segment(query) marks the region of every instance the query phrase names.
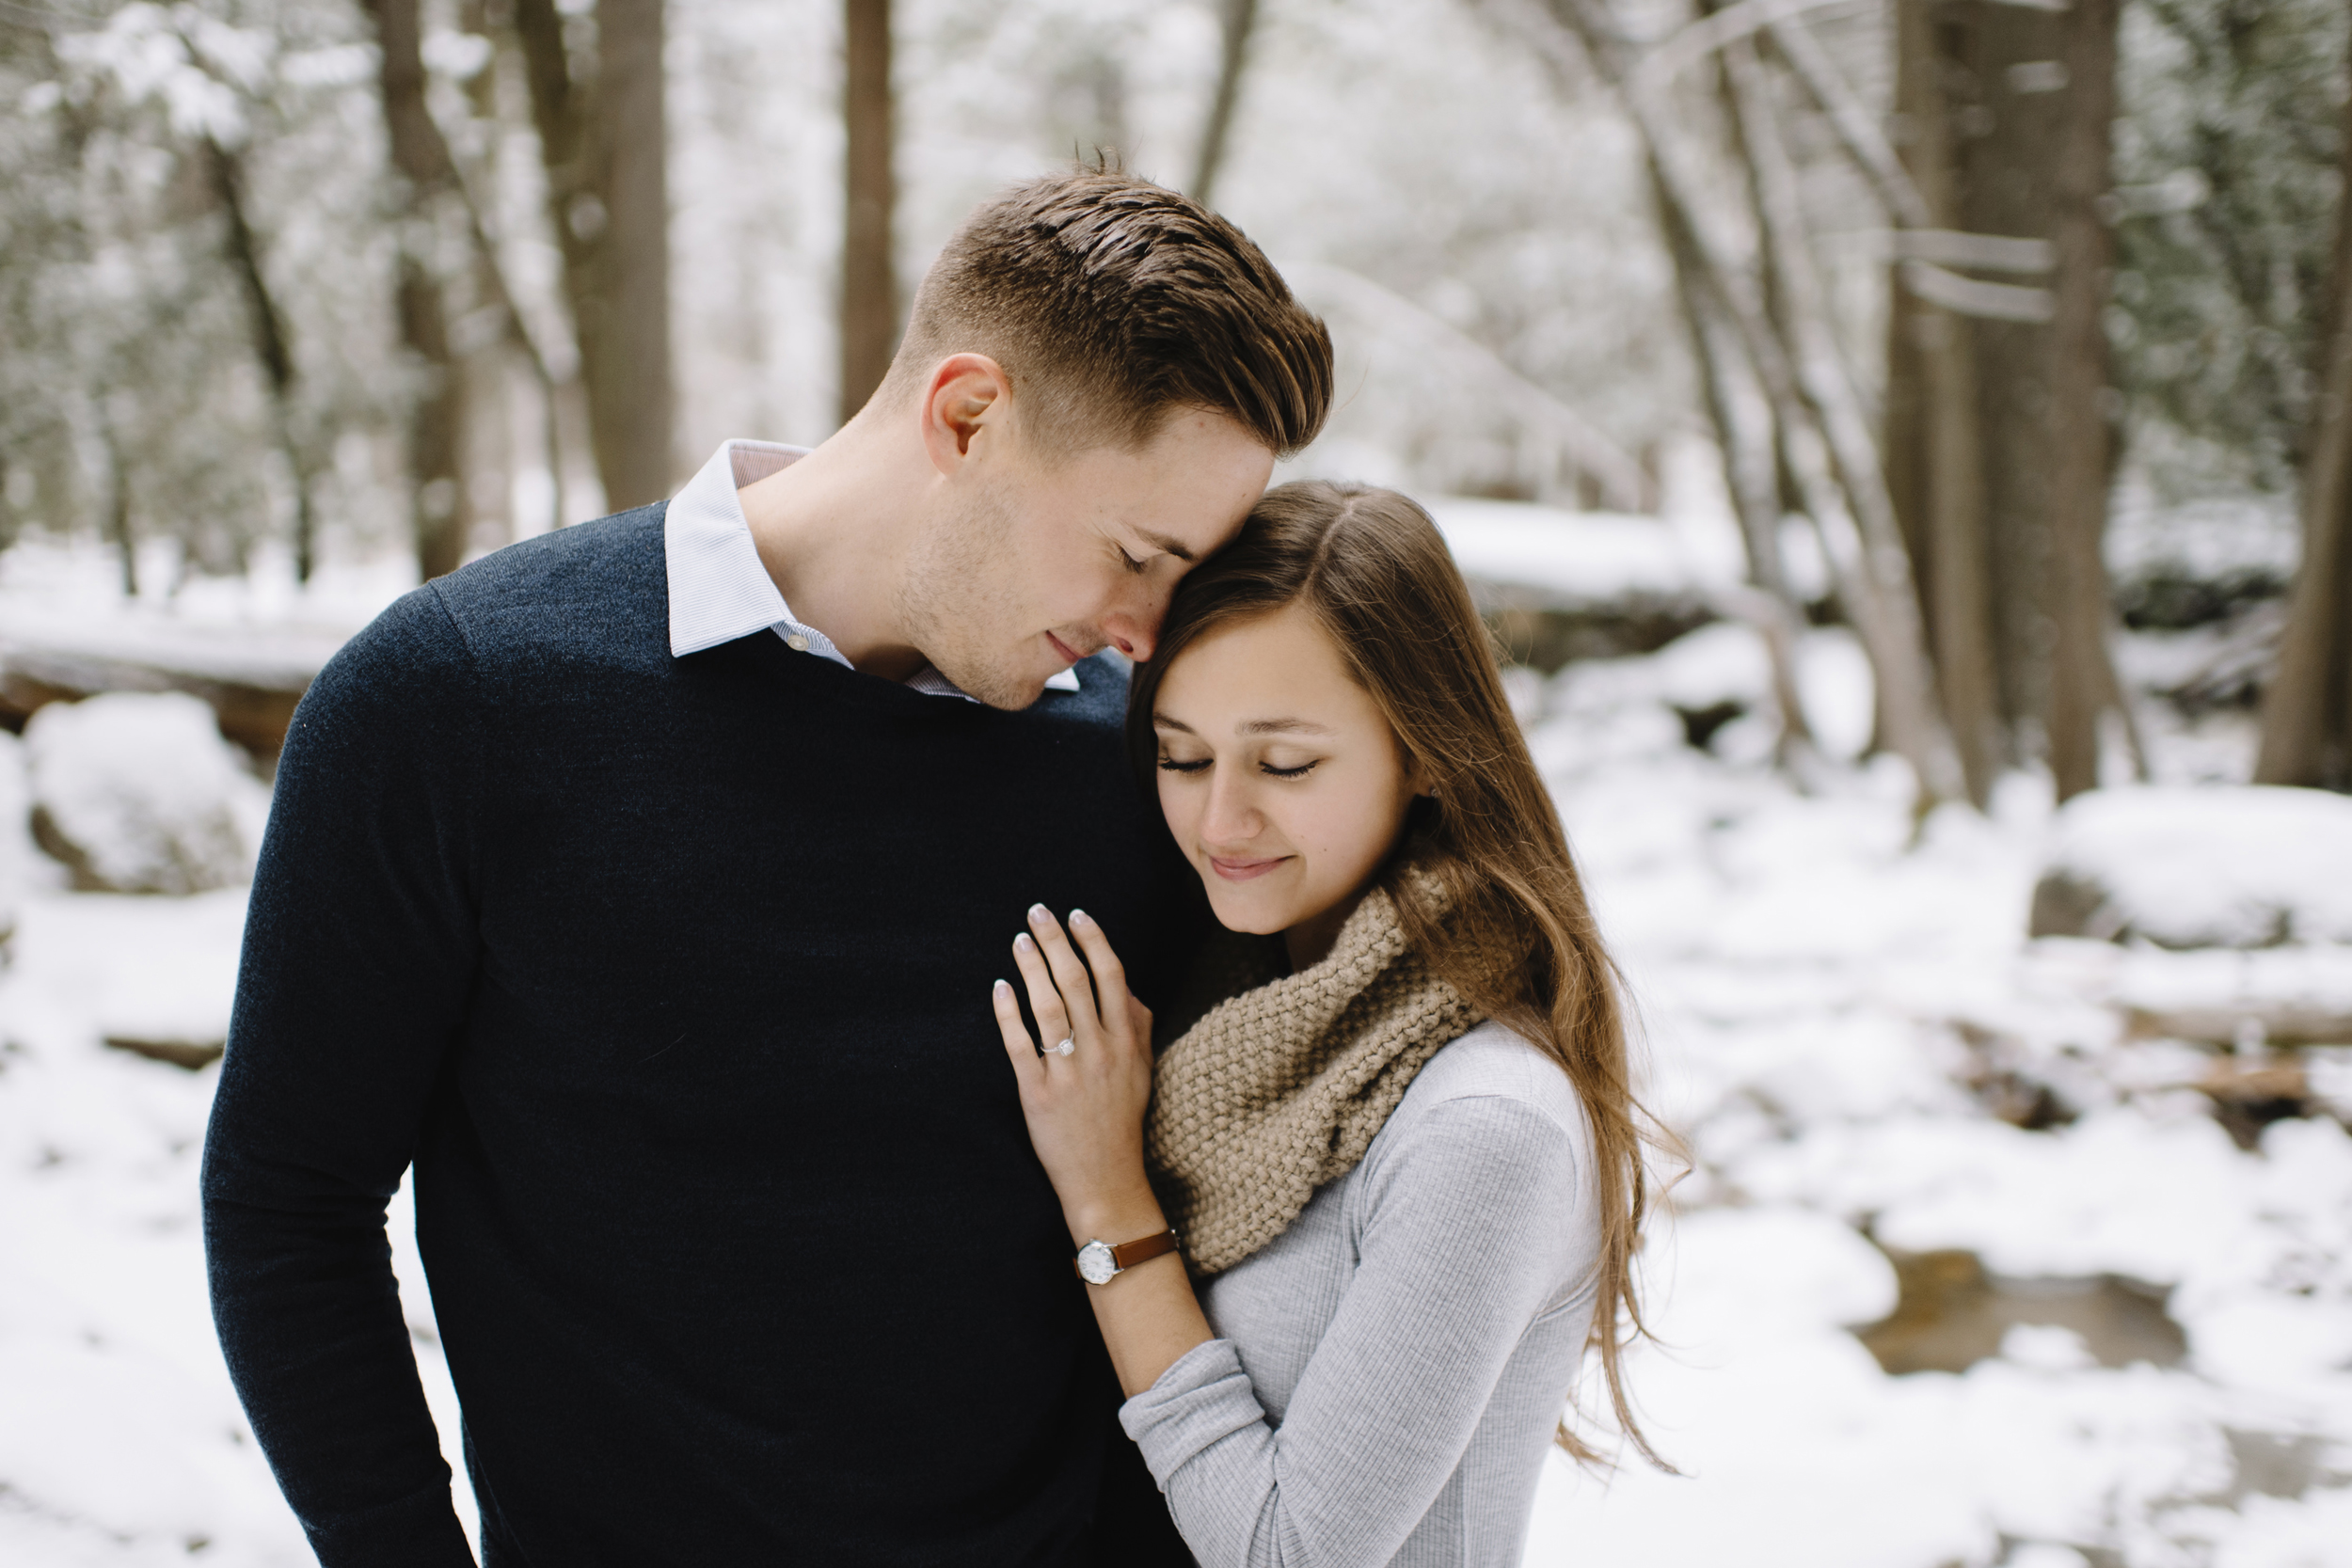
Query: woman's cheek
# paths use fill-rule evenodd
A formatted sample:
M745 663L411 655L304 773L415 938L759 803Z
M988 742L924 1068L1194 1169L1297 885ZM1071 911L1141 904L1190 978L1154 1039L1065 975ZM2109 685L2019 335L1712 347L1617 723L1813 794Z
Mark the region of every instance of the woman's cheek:
M1343 799L1328 802L1332 813L1326 848L1339 880L1350 888L1361 885L1387 855L1393 843L1395 821L1384 791L1375 782L1365 781L1344 790Z
M1163 772L1160 777L1158 794L1164 818L1181 848L1189 855L1197 835L1192 832L1197 812L1188 809L1183 776Z

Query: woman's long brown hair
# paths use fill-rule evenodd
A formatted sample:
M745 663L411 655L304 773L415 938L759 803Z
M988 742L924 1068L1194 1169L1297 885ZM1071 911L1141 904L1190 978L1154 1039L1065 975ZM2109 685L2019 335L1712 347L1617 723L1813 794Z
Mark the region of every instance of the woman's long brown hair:
M1126 725L1131 757L1148 791L1156 789L1155 695L1164 673L1188 646L1214 628L1302 604L1321 622L1355 678L1384 713L1429 792L1408 817L1404 844L1382 873L1412 942L1472 1006L1516 1031L1560 1064L1581 1097L1591 1129L1601 1241L1590 1348L1597 1352L1617 1426L1653 1464L1671 1470L1641 1432L1623 1386L1622 1348L1645 1331L1630 1267L1651 1196L1645 1146L1673 1147L1632 1094L1621 977L1600 941L1564 831L1504 694L1494 645L1438 530L1422 508L1394 491L1307 481L1269 490L1232 544L1183 581L1151 659L1136 669ZM1395 874L1407 860L1437 877L1445 896L1424 903ZM1581 1462L1602 1462L1606 1456L1563 1423L1556 1441Z

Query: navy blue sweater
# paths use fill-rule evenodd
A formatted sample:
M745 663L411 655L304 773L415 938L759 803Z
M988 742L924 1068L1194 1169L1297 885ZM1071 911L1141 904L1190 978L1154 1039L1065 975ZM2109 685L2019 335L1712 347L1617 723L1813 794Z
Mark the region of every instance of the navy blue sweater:
M1199 891L1127 770L1118 733L1126 683L1104 659L1021 714L916 693L755 635L679 659L669 654L660 507L520 544L403 598L328 663L294 717L251 904L232 1026L204 1159L205 1225L215 1311L232 1376L285 1493L328 1567L467 1561L389 1272L384 1208L413 1160L419 1230L493 1564L1145 1562L1172 1542L1158 1497L1112 1421L1117 1400L1051 1190L1030 1149L987 996L1032 900L1100 918L1149 998L1199 927Z

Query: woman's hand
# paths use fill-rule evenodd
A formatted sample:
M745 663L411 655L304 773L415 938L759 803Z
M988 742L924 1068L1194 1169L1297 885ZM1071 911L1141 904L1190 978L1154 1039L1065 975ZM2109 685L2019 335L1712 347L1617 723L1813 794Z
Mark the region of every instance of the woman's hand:
M993 1006L1015 1075L1033 1146L1062 1203L1074 1244L1097 1238L1117 1244L1158 1233L1166 1225L1144 1174L1142 1126L1152 1089L1151 1012L1127 991L1122 967L1098 925L1082 911L1072 911L1069 934L1041 904L1029 911L1030 930L1014 941L1014 958L1043 1039L1043 1053L1025 1024L1013 988L1001 979L994 987Z
M1122 968L1100 927L1081 911L1071 911L1075 948L1048 910L1037 905L1029 912L1030 930L1014 942L1014 955L1046 1050L1027 1033L1012 986L999 980L994 989L994 1009L1016 1077L1032 1143L1062 1203L1073 1245L1099 1239L1114 1246L1157 1235L1168 1227L1143 1171L1143 1120L1152 1091L1151 1012L1127 992ZM1180 1257L1167 1252L1127 1268L1104 1285L1089 1285L1086 1291L1121 1385L1130 1397L1151 1387L1178 1358L1213 1337Z

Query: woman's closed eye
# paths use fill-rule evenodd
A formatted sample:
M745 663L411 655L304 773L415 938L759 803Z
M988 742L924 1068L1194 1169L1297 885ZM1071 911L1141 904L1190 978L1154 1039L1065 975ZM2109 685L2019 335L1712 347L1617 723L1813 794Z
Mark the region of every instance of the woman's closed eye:
M1293 780L1304 778L1321 764L1322 758L1312 758L1295 765L1281 766L1270 760L1261 759L1256 765L1261 774L1277 779ZM1162 771L1182 774L1192 774L1203 771L1213 765L1214 759L1209 757L1179 758L1164 752L1158 756L1157 765Z

